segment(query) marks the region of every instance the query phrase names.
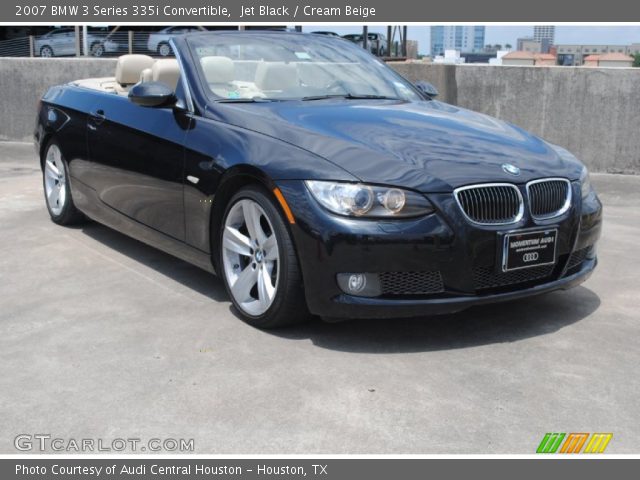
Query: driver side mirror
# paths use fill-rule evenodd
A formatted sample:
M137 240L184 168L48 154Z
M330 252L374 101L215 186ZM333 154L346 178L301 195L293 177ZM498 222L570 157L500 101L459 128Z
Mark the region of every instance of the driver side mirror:
M143 82L135 85L129 90L128 97L130 101L138 105L146 107L167 107L175 105L177 99L173 90L165 84L160 82Z
M427 98L432 99L436 97L439 93L437 89L431 83L424 81L419 81L415 83L415 87Z

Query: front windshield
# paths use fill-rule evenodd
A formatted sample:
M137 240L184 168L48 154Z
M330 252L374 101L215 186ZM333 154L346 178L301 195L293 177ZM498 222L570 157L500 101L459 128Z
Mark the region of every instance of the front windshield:
M416 101L421 99L412 86L381 62L353 43L339 38L317 35L258 33L232 33L197 35L188 37L187 41L197 61L202 81L216 99L229 101L256 100L315 100L334 97L357 98L389 98Z

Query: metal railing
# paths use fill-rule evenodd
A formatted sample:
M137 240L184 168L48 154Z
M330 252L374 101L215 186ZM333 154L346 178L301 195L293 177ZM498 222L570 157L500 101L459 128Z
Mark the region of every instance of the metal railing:
M6 40L0 40L0 57L70 57L75 56L98 57L113 57L129 53L137 53L161 57L174 56L169 43L171 35L158 32L117 31L113 33L89 31L85 41L82 31L78 36L74 32L68 33L62 32L58 33L53 32L45 35L24 37Z
M168 33L161 31L142 31L111 29L89 29L85 39L83 29L68 28L64 27L53 30L43 35L34 35L6 40L0 40L0 57L70 57L75 56L98 57L113 57L129 53L137 53L160 57L173 56L169 42L170 38L178 33ZM375 34L369 34L366 38L361 35L357 38L352 34L352 41L376 55L387 59L391 57L397 59L406 55L403 41L392 40Z

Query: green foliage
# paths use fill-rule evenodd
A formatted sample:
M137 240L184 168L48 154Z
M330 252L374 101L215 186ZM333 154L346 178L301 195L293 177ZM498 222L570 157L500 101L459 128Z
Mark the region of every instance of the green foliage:
M637 53L631 56L635 57L634 58L633 67L640 67L640 53Z

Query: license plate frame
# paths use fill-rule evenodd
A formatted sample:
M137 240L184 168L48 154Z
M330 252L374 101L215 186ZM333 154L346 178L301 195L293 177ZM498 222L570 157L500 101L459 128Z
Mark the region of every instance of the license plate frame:
M517 230L504 233L502 249L502 259L501 264L503 272L507 272L524 269L549 265L555 265L557 261L557 256L558 228L546 228L548 229L524 230ZM509 241L515 237L519 237L517 241L528 242L521 244L516 244ZM545 240L551 238L553 240Z

